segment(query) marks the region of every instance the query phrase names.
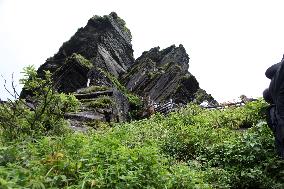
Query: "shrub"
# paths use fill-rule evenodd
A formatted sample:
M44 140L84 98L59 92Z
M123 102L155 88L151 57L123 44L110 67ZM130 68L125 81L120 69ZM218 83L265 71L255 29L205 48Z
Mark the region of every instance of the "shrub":
M36 70L31 66L24 68L24 78L19 81L23 84L25 90L32 94L26 99L22 99L8 100L8 102L0 106L0 131L3 138L4 139L9 141L17 139L22 139L26 137L36 138L43 135L52 134L62 134L67 130L64 118L64 113L77 110L79 104L76 98L72 95L66 95L62 93L58 93L53 89L52 80L52 76L50 72L46 70L44 79L38 77Z
M59 136L47 136L37 139L37 142L26 140L20 142L6 143L0 143L0 188L116 188L269 188L284 188L284 161L277 158L273 141L272 133L258 112L264 105L261 100L243 107L223 110L207 110L191 104L187 107L171 113L167 117L158 114L147 119L121 124L116 124L112 127L102 127L98 130L86 134L80 133L71 133L63 137ZM250 115L252 127L241 130L237 129L240 122Z

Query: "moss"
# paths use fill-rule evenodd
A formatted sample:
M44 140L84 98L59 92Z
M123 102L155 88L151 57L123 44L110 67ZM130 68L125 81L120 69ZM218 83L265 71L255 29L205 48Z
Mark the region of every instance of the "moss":
M128 71L126 74L126 75L123 76L123 78L128 78L132 76L136 73L137 73L139 69L142 69L140 65L138 64L134 66L129 70Z
M115 88L116 88L120 91L125 94L126 93L128 92L126 88L121 84L117 78L108 72L107 72L100 68L98 68L99 71L103 73L103 75L104 75L111 81Z
M108 90L110 88L106 86L90 86L90 87L82 89L79 93L81 94L85 94L95 92Z
M105 15L101 17L101 16L96 15L91 18L90 20L94 22L111 22L112 18L115 21L120 29L129 35L130 39L132 39L132 36L130 31L126 26L126 22L121 18L114 12L112 12L108 15Z
M148 72L147 75L149 78L149 79L153 80L162 75L163 74L163 70L158 70L160 71Z
M73 53L71 57L69 57L74 59L83 66L89 68L90 70L93 66L93 64L88 60L81 55L76 53Z
M183 81L190 79L191 75L189 74L187 74L181 77L182 82Z
M169 69L175 70L178 71L182 70L181 66L177 63L173 62L168 62L170 63L167 63L161 66L160 68L165 71Z
M100 97L99 97L94 100L87 102L86 103L87 106L91 108L109 108L112 104L113 106L114 102L112 98L108 96L102 96Z
M107 77L112 81L113 85L127 97L130 104L132 106L138 107L142 105L142 101L141 100L138 96L133 94L130 92L119 82L117 78L108 73L106 73Z
M160 68L163 70L167 70L169 68L170 64L171 63L167 63L163 64Z
M140 98L136 95L128 93L129 94L126 94L127 97L131 106L140 107L141 107L143 103L142 102L141 98Z
M114 18L124 32L128 34L130 37L131 40L132 38L132 36L130 31L126 26L126 22L121 18L114 12L111 12L110 15L111 16Z
M99 68L98 68L105 76L109 78L113 85L121 92L126 96L130 104L130 109L131 107L132 111L137 111L135 110L141 109L143 103L140 97L134 94L133 94L127 90L125 86L122 85L116 77L105 71Z

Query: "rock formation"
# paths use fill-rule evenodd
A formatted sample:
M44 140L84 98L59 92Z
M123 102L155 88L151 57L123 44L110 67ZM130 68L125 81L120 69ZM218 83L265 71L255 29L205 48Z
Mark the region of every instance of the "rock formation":
M111 121L124 121L128 119L128 114L132 115L133 108L141 107L141 100L136 96L146 97L158 103L162 103L171 99L171 102L185 104L194 100L198 93L198 100L210 100L214 99L203 90L201 90L195 77L188 71L189 65L188 66L189 58L183 46L175 47L174 45L162 50L156 47L144 53L135 61L133 57L133 51L131 41L132 36L124 21L118 17L116 13L111 13L103 17L97 16L92 17L84 28L79 28L72 38L63 44L55 55L47 60L38 70L39 76L44 77L44 70L49 70L53 75L54 86L57 91L68 93L73 92L78 99L82 102L81 113L66 115L72 124L76 126L79 120L79 126L82 122L88 122L96 120ZM28 91L23 90L21 95L24 97L28 95Z
M78 130L85 131L88 126L97 127L98 121L111 122L122 122L127 121L129 109L129 104L128 100L123 93L115 89L100 89L100 91L89 91L90 88L84 88L79 90L75 97L81 102L81 106L79 112L75 113L69 113L65 116L69 121L71 125L74 130Z
M194 100L195 94L200 87L198 82L194 76L188 71L189 65L188 66L189 58L183 46L175 47L174 45L160 51L159 47L153 48L145 52L135 61L134 65L130 68L128 72L121 77L127 89L137 94L143 94L151 99L156 102L162 102L167 101L171 98L175 103L179 103L186 104ZM214 100L213 97L210 101ZM203 100L209 100L208 98Z
M125 23L122 19L118 17L116 13L110 13L110 15L102 16L104 17L95 16L88 21L87 25L83 28L79 28L73 37L62 45L59 50L54 56L50 58L39 68L38 72L42 74L44 70L48 70L54 73L54 81L56 84L58 91L63 92L73 92L82 87L86 87L88 76L91 80L91 83L96 83L96 75L88 74L92 67L95 69L100 68L108 72L117 77L121 74L126 72L127 70L134 62L132 45L131 44L131 32L126 28ZM97 73L95 71L89 73Z

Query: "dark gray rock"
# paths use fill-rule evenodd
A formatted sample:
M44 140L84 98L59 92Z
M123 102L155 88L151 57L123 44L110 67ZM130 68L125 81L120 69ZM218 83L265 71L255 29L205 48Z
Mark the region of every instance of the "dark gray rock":
M94 70L87 75L93 80L96 80L96 75L91 75L97 73L96 69L100 68L117 77L121 74L126 72L129 67L134 63L133 52L131 41L131 32L126 28L125 23L122 19L118 17L116 13L112 13L103 17L95 16L90 19L85 27L79 29L71 39L63 44L55 55L47 60L38 70L39 74L43 75L43 70L48 70L54 73L54 79L56 83L63 80L68 84L72 83L72 90L78 89L85 86L87 74L83 71L80 78L78 81L70 76L73 74L63 74L67 71L66 62L75 53L90 62ZM56 85L59 90L64 92L66 86ZM69 87L66 92L70 92ZM97 81L90 81L95 83Z
M134 62L133 51L131 43L131 32L125 27L125 22L114 13L102 17L96 16L90 19L84 28L79 28L77 32L68 41L63 44L55 55L47 60L38 70L38 74L42 77L44 76L44 70L49 70L53 75L54 86L57 91L66 93L77 92L76 97L83 103L81 112L73 115L66 115L72 125L76 127L80 127L80 122L88 122L104 120L108 122L113 121L117 122L124 121L128 119L129 114L139 113L141 106L140 99L129 92L135 93L141 97L148 97L158 103L168 102L171 98L175 104L186 104L198 96L198 100L203 100L207 93L204 90L200 96L199 84L194 76L188 71L189 65L188 66L189 58L183 46L171 46L163 50L158 47L153 48L145 52ZM24 98L29 95L27 91L23 90L21 96ZM83 91L88 91L88 94L82 94ZM104 101L111 102L107 106ZM88 84L94 88L89 88Z
M64 116L68 119L79 121L88 122L97 120L111 122L123 122L128 120L129 104L127 97L122 93L116 89L112 89L112 90L93 92L85 94L75 94L75 97L81 101L82 105L81 110L77 113L69 113ZM111 103L106 104L101 100L106 97L110 97L106 99L111 99ZM94 101L96 106L94 108Z
M114 101L115 99L115 104L113 108L113 113L117 119L113 121L121 122L128 121L129 115L128 115L130 107L129 101L125 95L119 91L118 90L114 90L113 95Z
M75 94L75 96L78 100L85 99L91 99L96 98L100 96L112 96L114 92L113 90L108 90L104 91L101 91L89 93L83 94Z
M189 58L183 46L175 47L174 45L160 51L158 47L153 48L148 51L143 53L135 62L128 72L121 77L121 79L124 83L127 89L137 94L149 97L156 102L163 102L167 101L171 98L176 104L180 103L185 104L194 100L195 94L199 88L199 84L196 79L188 70L189 66L188 64Z
M66 93L73 92L80 88L86 87L88 78L87 77L88 72L90 71L93 66L91 63L82 56L74 53L71 56L66 59L64 64L59 68L55 71L53 75L55 88L60 92L64 92Z

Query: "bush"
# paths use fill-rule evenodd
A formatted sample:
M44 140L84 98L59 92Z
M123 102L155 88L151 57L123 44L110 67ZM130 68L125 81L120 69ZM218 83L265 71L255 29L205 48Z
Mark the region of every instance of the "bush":
M0 176L2 183L0 179L0 187L23 188L29 188L33 185L39 188L116 188L210 188L210 185L204 182L204 173L192 170L185 164L170 163L170 159L159 153L159 149L151 145L139 146L130 148L122 144L120 140L112 137L114 133L110 129L107 132L100 134L93 133L88 136L81 134L74 134L55 138L47 137L39 139L37 143L30 143L22 142L7 148L17 148L21 151L11 156L18 161L10 160L5 167L0 167Z
M283 160L278 159L275 150L272 133L264 122L260 114L262 107L267 106L261 101L257 101L242 107L233 109L217 110L207 110L191 104L187 107L171 113L167 117L158 114L147 119L121 124L117 124L113 127L103 127L98 130L86 134L80 133L71 133L64 136L47 136L38 138L36 142L26 140L9 143L0 143L0 188L117 188L258 188L284 188L284 165ZM251 128L239 129L244 119L251 124Z
M24 78L19 81L24 85L24 90L28 91L31 95L26 98L28 99L22 99L8 100L8 102L0 106L0 131L3 139L9 141L18 139L22 139L26 137L35 138L45 135L53 134L58 135L63 134L67 130L66 123L64 119L64 115L66 112L75 111L78 107L79 103L73 95L67 95L62 93L58 93L53 89L52 76L50 72L46 70L44 79L39 77L34 67L31 66L24 69Z

